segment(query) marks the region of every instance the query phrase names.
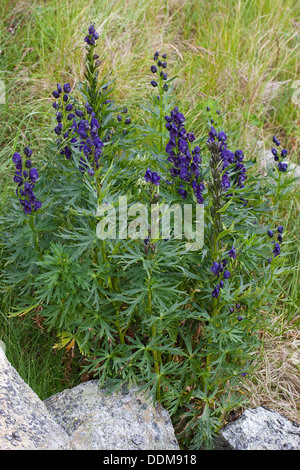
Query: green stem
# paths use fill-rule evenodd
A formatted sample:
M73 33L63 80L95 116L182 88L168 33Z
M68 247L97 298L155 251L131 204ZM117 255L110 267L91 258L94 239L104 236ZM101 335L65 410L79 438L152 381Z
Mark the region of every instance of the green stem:
M39 246L39 242L38 237L35 230L34 224L34 220L32 215L29 215L28 222L28 224L32 232L33 236L34 245L39 257L39 261L40 260L42 259L42 255Z
M154 362L154 367L155 373L159 375L160 374L159 359L158 351L153 350L153 354ZM152 302L151 289L149 286L148 293L148 300L149 314L151 317L152 313ZM158 379L157 388L157 396L158 402L160 399L160 378ZM156 335L156 325L152 325L151 330L152 337L153 339Z

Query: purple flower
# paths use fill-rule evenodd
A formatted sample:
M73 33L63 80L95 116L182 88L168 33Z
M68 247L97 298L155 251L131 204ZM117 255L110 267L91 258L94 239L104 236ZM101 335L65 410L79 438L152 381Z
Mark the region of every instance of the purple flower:
M93 46L95 45L95 41L99 38L99 34L96 31L94 22L93 24L91 23L88 30L88 35L86 36L84 40L88 45L92 45Z
M289 164L285 163L279 162L278 165L279 171L286 172L288 165Z
M270 230L266 233L268 233L268 236L272 238L274 235L273 231L271 230Z
M70 94L71 92L71 87L69 83L67 83L63 85L63 90L66 94Z
M187 151L188 147L188 145L186 141L182 139L179 139L178 144L178 149L180 152L185 153Z
M280 253L280 244L278 243L276 243L273 251L274 255L274 257L278 256Z
M155 185L159 185L160 183L160 177L157 172L152 172L149 167L145 172L144 178L146 182L150 182Z
M167 160L174 165L169 170L173 178L179 180L179 182L185 182L190 184L198 202L201 205L204 201L202 194L205 188L200 175L200 167L201 159L199 155L200 151L200 147L196 145L194 150L190 150L188 142L193 143L195 139L193 132L187 132L183 124L185 120L184 114L180 113L178 107L176 107L170 112L170 116L165 116L166 126L169 132L169 140L165 148L166 152L169 155ZM178 194L184 199L186 199L188 193L185 187L180 183L178 190Z
M209 137L213 138L213 140L216 136L217 138L217 133L215 128L212 126L210 129L209 133Z
M235 151L235 154L234 154L237 161L242 161L244 160L244 156L243 151L238 149L238 150Z
M233 245L231 249L228 254L228 255L234 259L236 259L236 253L235 248Z
M229 279L231 275L229 271L227 269L224 273L224 279Z
M225 142L227 139L227 134L226 136L225 132L222 131L218 133L218 140L221 141Z
M220 290L220 287L221 286L217 285L212 292L212 297L217 298L218 298Z
M230 180L228 174L225 173L222 178L221 185L223 188L228 189L230 188L231 184L230 185Z
M210 269L211 272L216 275L218 274L220 268L220 264L216 262L214 262Z
M25 145L24 152L26 156L26 157L30 158L33 152L31 149L26 146Z
M42 206L41 202L36 200L36 197L33 191L34 187L34 184L37 180L39 176L37 169L31 168L32 164L30 159L26 161L26 168L30 169L28 173L27 169L22 171L22 160L20 154L16 153L13 156L13 162L15 163L17 172L15 172L14 181L18 186L16 192L17 196L21 196L19 200L25 214L28 215L32 213L32 211L36 211ZM27 157L32 155L32 150L25 146L24 152Z
M29 173L29 177L32 182L35 183L39 177L39 176L38 172L36 168L31 168Z
M14 153L12 158L13 162L13 163L18 164L22 163L22 159L20 154L18 153Z

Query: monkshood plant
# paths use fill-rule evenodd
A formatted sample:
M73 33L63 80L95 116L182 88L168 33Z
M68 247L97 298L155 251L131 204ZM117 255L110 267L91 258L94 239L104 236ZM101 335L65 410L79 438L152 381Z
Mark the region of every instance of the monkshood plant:
M69 83L58 84L53 92L54 123L51 142L42 154L34 156L29 148L13 154L14 178L17 188L9 209L1 218L1 243L5 265L1 278L1 289L15 299L15 315L41 315L44 325L57 334L57 347L77 348L83 358L83 372L88 373L110 392L135 383L155 401L160 401L171 413L181 445L185 448L212 447L216 435L231 410L242 406L245 400L241 390L246 375L254 371L260 331L264 328L276 297L273 280L288 270L282 251L284 228L282 222L272 222L270 200L274 201L274 184L253 172L253 162L239 149L235 149L228 132L210 125L214 114L207 108L208 132L207 136L195 136L184 113L173 101L166 53L155 52L149 75L149 86L153 91L139 110L135 121L114 99L116 83L111 77L101 77L99 56L96 52L98 35L92 23L86 37L85 79L75 91ZM171 206L183 211L186 205L202 215L203 245L192 250L184 238L178 235L178 218L170 217L168 234L163 230L163 221ZM272 151L278 162L277 177L287 171L286 164L279 161L278 151ZM197 221L193 221L189 234L197 229ZM158 223L153 231L153 218ZM277 148L281 144L274 138Z

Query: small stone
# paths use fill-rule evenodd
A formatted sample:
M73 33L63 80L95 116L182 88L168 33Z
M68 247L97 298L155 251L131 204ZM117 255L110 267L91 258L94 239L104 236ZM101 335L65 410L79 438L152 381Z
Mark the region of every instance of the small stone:
M242 414L240 418L235 421L228 424L220 430L219 436L216 442L216 449L249 450L300 450L300 426L276 412L263 407L258 407L254 409L248 409Z

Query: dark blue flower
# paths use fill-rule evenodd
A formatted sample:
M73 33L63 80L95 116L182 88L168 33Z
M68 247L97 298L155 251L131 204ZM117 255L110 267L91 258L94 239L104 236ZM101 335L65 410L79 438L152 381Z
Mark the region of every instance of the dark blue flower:
M286 172L288 165L289 164L285 163L279 162L278 165L279 170L283 172Z
M183 124L185 121L185 117L179 110L177 106L171 111L170 116L165 116L166 126L169 132L169 140L166 145L165 149L169 156L168 156L167 160L174 165L169 170L174 179L179 179L179 182L183 181L190 184L198 203L202 204L204 201L202 193L205 189L200 176L200 168L201 158L199 155L201 149L197 145L193 151L191 145L195 140L195 135L191 132L187 132ZM184 199L186 199L188 193L187 192L186 187L179 183L178 194Z
M237 161L241 161L240 162L244 160L244 156L243 151L238 149L239 150L236 150L234 154Z
M160 179L161 179L157 172L152 172L148 167L144 176L146 182L150 182L155 185L159 185L160 183Z
M39 177L39 176L38 172L36 168L31 168L29 173L29 177L32 182L35 183Z
M22 163L22 159L20 154L18 153L14 153L12 158L13 162L13 163L18 164Z
M93 46L95 45L95 41L99 38L99 34L96 32L95 25L94 23L91 23L88 30L88 34L85 38L84 41L89 45Z
M228 174L225 173L222 177L221 186L226 189L229 189L231 185L230 182L230 180Z
M70 94L71 92L71 87L69 83L65 83L63 86L63 90L66 94Z
M216 275L218 274L220 268L220 264L216 262L214 262L210 269L211 272Z
M217 285L212 292L212 297L217 298L218 298L220 290L220 287L221 286Z
M234 259L236 259L236 253L235 248L233 245L231 249L228 253L228 255Z
M222 131L218 133L218 140L221 141L226 141L227 139L227 134L226 136L225 132Z
M280 253L280 244L278 243L276 243L274 247L273 254L274 252L274 257L278 256Z
M26 146L25 145L24 152L26 156L26 157L30 158L33 152L33 151Z
M41 202L37 200L35 195L33 191L34 186L39 176L37 169L32 167L31 159L26 161L26 166L29 170L29 173L26 169L22 171L22 159L19 153L15 153L13 156L13 162L15 163L17 172L15 172L14 181L18 186L16 192L17 196L21 196L19 200L25 214L28 215L37 210L41 207ZM24 152L26 157L31 156L32 154L32 150L25 146Z

